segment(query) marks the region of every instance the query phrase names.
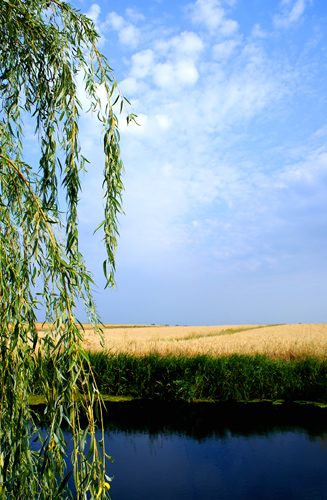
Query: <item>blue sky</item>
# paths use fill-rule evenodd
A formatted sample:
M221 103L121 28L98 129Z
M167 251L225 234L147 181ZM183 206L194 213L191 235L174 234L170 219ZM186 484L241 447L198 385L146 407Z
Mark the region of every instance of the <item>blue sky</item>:
M116 257L118 290L104 290L102 264L105 254L100 234L93 235L93 230L102 219L101 183L103 163L100 129L89 114L81 120L81 144L91 163L84 179L79 215L81 248L98 285L95 296L104 323L128 323L186 325L267 323L327 322L326 296L327 280L327 112L327 3L323 0L186 0L138 0L102 1L75 0L71 3L94 20L101 35L100 49L107 57L122 90L132 104L131 111L138 115L141 126L127 126L121 119L121 151L125 169L124 216L120 216L120 235Z

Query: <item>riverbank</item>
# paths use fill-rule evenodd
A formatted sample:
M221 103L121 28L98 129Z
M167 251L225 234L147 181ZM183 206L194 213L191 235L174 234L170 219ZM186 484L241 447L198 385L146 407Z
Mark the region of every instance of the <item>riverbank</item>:
M112 355L108 353L90 353L90 363L93 368L97 385L102 394L120 396L131 396L152 399L194 401L201 400L220 401L281 400L290 401L303 400L327 403L327 361L308 357L291 361L275 360L265 355L240 355L236 354L217 358L205 355L192 356L161 356L154 354L140 357L126 354Z
M327 360L311 357L305 357L287 361L280 359L274 359L265 355L244 355L234 354L230 356L214 357L206 355L190 356L161 356L154 354L139 356L123 353L117 355L102 351L89 354L89 361L93 371L96 384L100 393L112 399L130 399L137 398L170 401L194 402L198 401L227 402L271 401L278 402L308 401L327 404ZM34 396L39 395L37 377L34 384ZM51 367L48 371L49 383L51 383Z

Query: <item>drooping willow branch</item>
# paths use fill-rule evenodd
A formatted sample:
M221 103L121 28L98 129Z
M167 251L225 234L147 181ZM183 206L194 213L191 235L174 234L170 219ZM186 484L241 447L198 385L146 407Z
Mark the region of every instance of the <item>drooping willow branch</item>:
M69 485L73 479L76 500L84 498L108 499L109 480L105 462L108 458L103 441L98 443L95 437L94 403L101 400L86 353L82 346L83 333L75 314L75 302L82 298L90 321L98 332L101 322L91 292L92 278L86 267L78 246L78 203L82 180L81 176L86 162L79 141L79 121L82 110L78 96L77 75L83 74L86 94L90 100L90 111L96 115L103 127L103 144L105 156L103 181L105 204L103 221L96 230L101 229L107 253L104 268L108 286L114 285L115 257L118 217L122 211L123 167L120 156L118 122L114 109L121 113L129 102L120 92L107 60L97 49L98 35L91 20L61 0L3 0L0 4L0 184L0 367L0 500L9 498L58 499L72 497ZM24 124L34 127L39 140L39 161L29 164L24 155ZM36 392L44 395L47 431L42 433L36 416L29 405L29 396ZM49 326L41 337L36 327L36 312L38 307L44 307L44 317ZM68 444L63 431L63 422L71 432L73 452L67 457ZM59 205L60 191L66 193L66 208ZM105 90L105 103L101 102L98 89L102 85ZM89 423L82 428L81 411ZM136 119L127 111L127 124ZM66 462L71 462L71 471L67 473ZM33 439L40 444L36 447L30 446Z

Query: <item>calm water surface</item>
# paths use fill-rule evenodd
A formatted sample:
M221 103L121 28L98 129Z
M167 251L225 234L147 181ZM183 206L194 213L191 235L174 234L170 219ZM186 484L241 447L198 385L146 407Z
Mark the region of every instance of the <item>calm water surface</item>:
M240 405L195 404L191 405L174 403L168 404L132 402L108 405L106 428L106 448L114 458L114 463L107 466L107 474L115 476L110 489L112 500L203 500L273 499L302 500L327 500L327 410L309 406L287 405L277 406L257 404Z
M110 492L112 500L318 500L327 500L327 409L287 404L275 406L269 403L233 404L185 404L134 401L108 404L105 425L106 452L114 457L114 463L107 462L106 473L114 476Z

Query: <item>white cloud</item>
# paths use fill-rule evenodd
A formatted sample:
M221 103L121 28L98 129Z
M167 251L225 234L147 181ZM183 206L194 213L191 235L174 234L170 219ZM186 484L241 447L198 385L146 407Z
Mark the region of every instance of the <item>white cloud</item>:
M166 89L173 88L177 89L181 87L192 86L197 82L199 75L194 62L191 60L183 59L185 60L179 60L174 63L168 62L156 64L152 70L154 83L160 88L164 88Z
M174 61L182 59L190 59L196 61L198 60L200 55L204 49L204 44L201 38L193 32L185 31L179 35L164 39L160 38L156 40L153 46L153 50L156 54L157 61L158 60Z
M190 10L193 22L203 24L207 27L210 32L215 33L219 33L224 36L229 36L237 31L238 27L238 23L234 20L226 18L226 11L221 7L221 3L217 0L198 0L193 4L189 4L188 8Z
M155 56L154 52L150 49L146 49L133 55L131 59L132 61L131 75L135 78L144 78L150 74L152 70L154 62Z
M170 128L172 124L172 119L168 115L162 114L157 114L159 115L155 115L155 119L156 119L159 125L159 126L162 130L166 130Z
M103 30L107 26L111 27L114 30L118 32L119 40L122 44L132 48L134 48L138 45L139 41L140 33L139 29L134 26L134 25L130 23L125 21L123 17L114 12L108 13L105 23L102 24Z
M119 40L120 40L122 44L127 45L131 47L135 47L138 45L139 37L139 29L132 25L128 25L121 29L119 33Z
M97 24L101 10L100 6L97 4L92 4L89 10L86 15L91 19L92 19L95 24Z
M175 72L177 80L183 85L188 86L193 86L197 82L199 75L194 63L192 60L181 60L176 63Z
M120 82L120 87L123 93L126 95L132 96L138 93L140 86L139 81L135 79L137 78L131 77L127 77L129 78L126 78Z
M107 24L112 27L112 29L116 30L117 31L121 30L124 27L125 23L124 19L116 13L114 12L112 12L108 14L106 21Z
M199 36L193 32L184 31L179 35L172 38L170 42L171 47L179 54L182 54L188 56L197 57L202 51L204 47L203 42Z
M193 33L185 31L179 35L163 40L161 39L157 40L152 49L143 50L132 55L131 59L130 76L124 81L124 85L127 85L134 92L137 87L137 80L151 78L155 85L161 89L170 88L191 87L196 83L199 77L199 73L196 64L200 54L204 50L204 45L200 37Z
M172 64L167 62L168 63L162 63L158 64L153 68L153 72L154 80L155 84L160 87L172 87L176 81L174 72L174 68Z
M213 51L213 58L216 60L226 59L230 57L232 55L239 43L238 41L231 39L230 40L226 40L218 44L214 45L212 49Z
M297 0L294 2L291 0L281 0L280 7L281 13L275 16L273 20L276 27L283 27L288 28L292 23L296 23L300 21L302 17L307 4L310 0Z

